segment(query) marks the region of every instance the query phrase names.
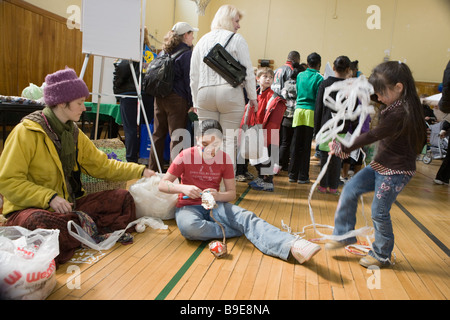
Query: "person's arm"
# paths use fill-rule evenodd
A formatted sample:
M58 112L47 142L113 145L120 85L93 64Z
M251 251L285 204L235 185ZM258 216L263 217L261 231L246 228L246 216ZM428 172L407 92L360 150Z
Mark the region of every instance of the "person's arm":
M118 161L113 159L109 159L106 153L97 148L91 140L80 130L78 137L78 147L79 151L78 156L78 161L82 172L96 178L114 181L127 181L144 177L148 177L153 176L154 172L145 168L146 166L135 163Z
M32 207L37 208L48 209L50 201L57 195L57 191L48 184L45 186L38 183L33 174L29 172L30 163L37 153L38 135L33 134L20 123L11 132L5 142L4 148L0 158L0 190L3 196L16 206L24 208L28 208ZM42 160L42 165L45 166L46 161L52 161L50 156ZM42 169L42 172L38 172L39 176L47 174ZM49 177L41 178L49 181Z
M168 172L167 172L160 181L157 189L161 192L172 194L177 194L182 193L192 199L196 199L201 197L202 190L194 185L186 185L177 183L173 183L178 177Z
M314 134L317 135L317 134L320 130L322 126L322 118L324 106L323 102L324 92L324 88L323 86L319 86L318 92L315 105L314 118Z
M190 63L190 72L189 70L190 86L193 106L196 107L197 105L197 97L199 82L199 70L200 66L199 65L201 62L200 49L197 45L193 50Z
M257 107L256 81L248 45L246 41L240 34L236 34L231 42L237 41L236 46L236 52L237 60L245 67L247 72L246 77L244 81L244 85L247 92L248 99L250 100L250 104Z

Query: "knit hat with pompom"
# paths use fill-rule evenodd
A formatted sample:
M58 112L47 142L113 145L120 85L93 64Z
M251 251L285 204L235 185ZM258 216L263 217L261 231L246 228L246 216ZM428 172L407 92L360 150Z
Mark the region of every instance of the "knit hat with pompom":
M61 103L66 103L80 98L89 96L89 91L87 86L83 80L79 78L73 69L67 67L64 69L56 72L52 74L48 74L45 78L44 95L44 99L45 103L49 106L54 106Z

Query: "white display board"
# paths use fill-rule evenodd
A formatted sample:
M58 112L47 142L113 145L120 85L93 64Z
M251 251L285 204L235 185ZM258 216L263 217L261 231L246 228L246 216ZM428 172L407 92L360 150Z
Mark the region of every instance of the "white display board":
M113 86L114 68L114 64L115 58L110 58L106 57L104 63L103 77L102 88L102 93L104 94L101 99L101 103L108 104L116 104L116 98L114 95ZM94 56L93 80L92 87L92 92L97 93L100 91L99 86L99 81L101 74L101 67L102 57ZM92 102L97 103L98 101L98 95L94 94L92 96Z
M97 55L107 57L119 58L139 61L142 54L140 43L141 17L141 0L83 0L82 5L82 11L81 30L83 34L82 41L82 52L85 54Z

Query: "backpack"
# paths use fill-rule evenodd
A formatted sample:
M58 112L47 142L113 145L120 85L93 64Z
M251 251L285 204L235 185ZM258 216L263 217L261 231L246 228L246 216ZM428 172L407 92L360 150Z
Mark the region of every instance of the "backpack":
M159 97L163 98L169 95L172 91L175 71L174 70L174 63L175 59L190 48L183 48L177 52L172 55L167 53L161 55L155 58L149 65L143 81L143 88L146 93L155 97Z

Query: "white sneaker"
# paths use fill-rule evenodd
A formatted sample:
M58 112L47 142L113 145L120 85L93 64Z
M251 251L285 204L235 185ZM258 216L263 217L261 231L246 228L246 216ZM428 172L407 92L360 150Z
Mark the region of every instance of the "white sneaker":
M320 246L304 239L299 239L294 242L294 243L291 248L291 252L295 259L301 264L311 259L315 254L321 250Z
M448 182L444 182L444 181L438 179L434 179L434 183L440 185L446 185L450 184Z

